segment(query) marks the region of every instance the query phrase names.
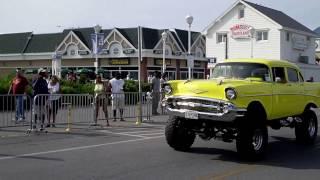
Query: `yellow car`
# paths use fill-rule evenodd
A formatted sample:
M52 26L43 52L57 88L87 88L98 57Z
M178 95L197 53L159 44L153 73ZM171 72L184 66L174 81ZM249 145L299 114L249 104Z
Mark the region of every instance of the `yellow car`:
M318 108L320 105L320 84L305 82L299 68L295 65L286 61L278 60L254 59L235 59L225 61L216 65L214 69L210 80L202 80L170 81L163 87L166 94L163 104L170 116L165 133L167 142L173 149L184 151L189 149L192 145L197 135L203 139L208 140L214 138L219 138L226 142L231 142L236 139L237 152L250 158L260 158L265 155L268 142L268 126L274 129L279 129L282 127L290 127L295 128L295 134L298 142L313 144L317 136L318 124Z

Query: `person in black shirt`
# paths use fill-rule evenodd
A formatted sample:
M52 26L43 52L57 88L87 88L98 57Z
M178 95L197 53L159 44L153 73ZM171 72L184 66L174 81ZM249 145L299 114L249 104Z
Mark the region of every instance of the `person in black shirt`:
M47 73L45 69L41 68L38 71L38 77L34 81L32 84L33 92L34 98L35 96L34 109L35 119L33 127L34 129L36 128L37 120L39 119L41 123L41 127L40 130L43 130L43 127L45 119L45 108L48 97L46 94L49 94L47 81L44 79L47 77Z

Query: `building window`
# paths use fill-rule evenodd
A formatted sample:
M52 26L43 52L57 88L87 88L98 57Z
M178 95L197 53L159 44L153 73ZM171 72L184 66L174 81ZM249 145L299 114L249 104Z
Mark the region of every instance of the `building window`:
M119 49L117 47L113 49L113 53L114 55L118 55L119 53Z
M221 43L226 42L227 36L227 34L225 33L217 33L217 43Z
M310 41L310 36L307 36L307 41Z
M290 41L290 33L288 31L286 34L286 41Z
M269 40L268 39L268 31L257 31L256 33L257 35L257 39L256 37L257 41Z
M243 8L240 8L239 11L238 17L239 19L244 18L245 12Z
M71 51L70 49L70 55L73 56L77 53L76 52L73 48Z

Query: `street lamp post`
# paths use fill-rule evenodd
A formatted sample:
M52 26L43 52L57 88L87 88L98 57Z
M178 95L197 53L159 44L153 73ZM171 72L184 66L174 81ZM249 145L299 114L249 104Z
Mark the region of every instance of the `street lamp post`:
M253 42L255 30L253 27L250 27L250 31L251 45L251 56L249 57L253 58Z
M185 19L186 19L187 24L189 25L188 32L188 57L191 56L191 25L193 21L193 16L189 15L187 15ZM188 78L190 81L191 77L191 66L189 62L188 63Z
M96 50L95 55L95 65L94 63L95 67L95 74L98 74L99 63L98 62L98 33L100 33L102 27L101 26L97 24L97 25L94 26L95 36L95 42L94 47L95 45L95 52Z
M166 47L166 43L167 33L164 31L162 34L163 48L163 57L162 70L162 74L164 74L166 69L165 55L166 51L165 53L166 48L164 47Z

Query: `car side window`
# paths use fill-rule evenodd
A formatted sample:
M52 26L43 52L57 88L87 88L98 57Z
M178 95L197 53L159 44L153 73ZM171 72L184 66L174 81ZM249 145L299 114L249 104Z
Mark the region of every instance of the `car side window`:
M285 73L285 69L282 67L274 67L272 68L273 76L273 81L276 82L282 83L286 83Z
M296 70L292 68L287 68L288 77L288 81L291 82L299 82L299 77L297 71L298 70Z

